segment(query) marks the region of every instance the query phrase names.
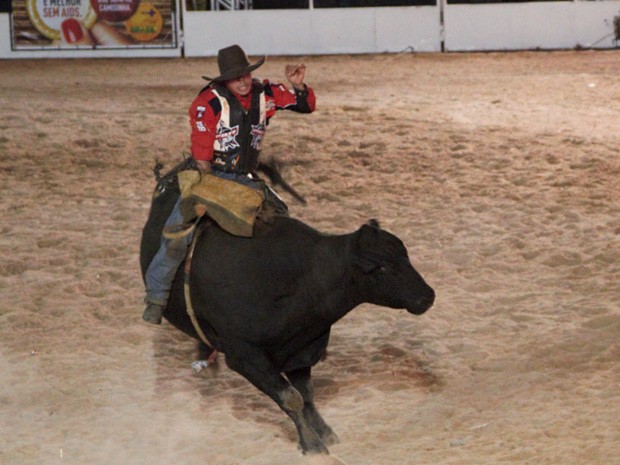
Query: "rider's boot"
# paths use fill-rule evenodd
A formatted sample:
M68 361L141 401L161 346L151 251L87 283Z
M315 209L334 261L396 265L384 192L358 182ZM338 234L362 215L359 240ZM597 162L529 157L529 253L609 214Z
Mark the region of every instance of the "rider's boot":
M151 302L147 301L147 305L143 313L143 320L149 323L158 325L162 323L163 314L165 306L160 303Z

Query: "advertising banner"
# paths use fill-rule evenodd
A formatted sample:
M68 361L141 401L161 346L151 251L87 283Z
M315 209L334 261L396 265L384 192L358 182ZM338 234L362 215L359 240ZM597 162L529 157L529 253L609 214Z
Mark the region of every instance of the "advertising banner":
M11 17L12 29L12 50L41 50L50 49L57 50L96 49L177 48L177 37L174 0L13 0Z

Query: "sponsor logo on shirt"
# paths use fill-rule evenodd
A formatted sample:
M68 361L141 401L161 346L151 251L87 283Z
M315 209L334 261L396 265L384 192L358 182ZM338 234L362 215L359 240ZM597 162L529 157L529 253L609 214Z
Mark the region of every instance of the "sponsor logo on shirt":
M260 144L265 133L265 124L259 124L254 126L253 124L250 132L252 136L251 146L258 151L260 148Z
M239 133L239 125L232 127L221 126L218 131L216 135L216 141L219 143L221 151L228 151L228 150L240 147L239 143L237 141L237 137Z
M196 118L195 125L196 129L200 132L207 132L208 130L204 124L202 120L205 110L206 112L206 107L204 106L197 106L196 109Z

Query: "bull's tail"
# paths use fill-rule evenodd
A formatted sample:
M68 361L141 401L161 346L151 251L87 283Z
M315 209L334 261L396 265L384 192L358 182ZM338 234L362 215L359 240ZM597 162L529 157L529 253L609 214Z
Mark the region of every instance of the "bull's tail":
M279 165L275 161L271 160L270 162L261 162L258 164L257 171L263 172L270 180L273 185L277 185L290 194L299 202L303 205L307 205L306 199L302 196L289 184L284 180L279 171Z

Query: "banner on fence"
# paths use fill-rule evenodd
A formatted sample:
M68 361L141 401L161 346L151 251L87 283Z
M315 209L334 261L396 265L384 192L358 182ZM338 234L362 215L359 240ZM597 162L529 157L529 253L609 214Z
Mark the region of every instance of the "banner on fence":
M177 48L177 37L174 0L12 0L12 50L43 50L48 49L59 50L94 49Z

